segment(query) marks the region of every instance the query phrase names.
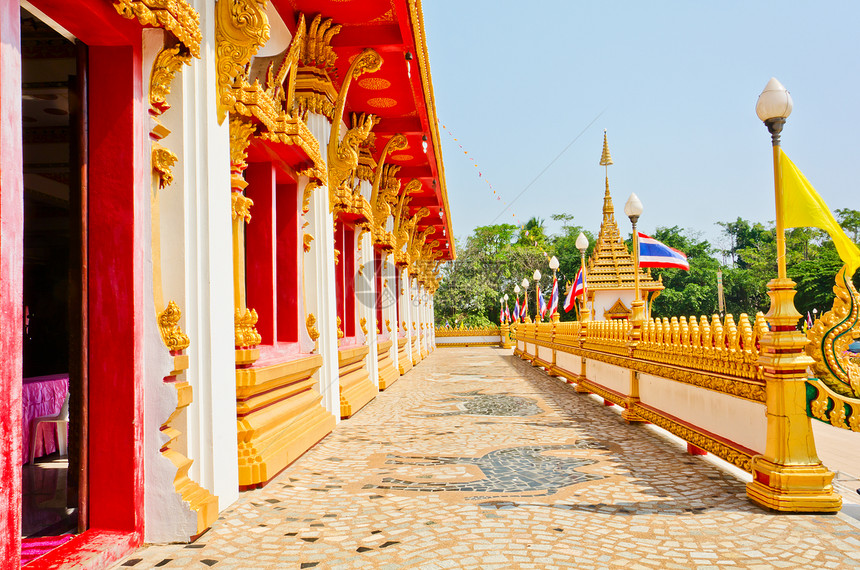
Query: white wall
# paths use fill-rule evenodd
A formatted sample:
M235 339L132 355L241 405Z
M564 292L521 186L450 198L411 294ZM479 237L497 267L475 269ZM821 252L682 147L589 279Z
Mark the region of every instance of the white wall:
M143 373L144 421L143 438L144 460L144 502L145 540L155 542L184 541L197 532L197 515L175 490L173 482L178 468L159 452L168 439L160 429L177 407L178 400L175 388L163 380L173 369L173 360L162 340L157 322L157 312L165 308L157 304L155 287L160 287L162 278L153 272L153 230L158 231L160 227L145 222L143 229L144 260L148 267L145 272L143 328L144 334L144 369ZM157 29L145 29L143 35L143 74L147 78L155 58L164 45L164 31ZM171 236L181 242L184 231L182 203L183 187L178 179L171 189L178 198L163 206L167 217L179 223ZM177 295L169 297L184 305L183 282L181 269L170 276L175 286L170 292ZM139 205L143 212L142 219L156 221L148 200ZM166 142L166 146L181 145L181 137L172 137ZM157 188L157 178L150 172L147 180ZM185 433L174 445L184 447ZM177 421L179 430L185 432L188 427ZM175 92L171 100L177 100L181 95ZM182 248L176 248L181 260ZM179 113L167 111L175 118ZM148 123L148 112L143 122Z
M755 402L687 384L643 373L640 374L639 387L641 402L760 453L764 453L766 446L767 428L766 407L763 403Z

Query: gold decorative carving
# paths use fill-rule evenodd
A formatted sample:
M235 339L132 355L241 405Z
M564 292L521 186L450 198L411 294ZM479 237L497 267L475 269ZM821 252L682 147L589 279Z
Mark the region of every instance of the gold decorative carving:
M316 326L317 320L314 314L310 313L306 319L306 328L309 336L315 343L320 336L320 334Z
M177 304L171 300L165 310L158 315L158 324L162 339L166 347L172 352L180 351L186 349L190 344L190 339L180 328L179 323L181 316L181 312Z
M303 249L305 253L309 252L311 248L311 243L314 239L314 236L310 234L304 232L303 237Z
M500 333L500 327L484 327L476 326L454 327L444 326L437 329L436 334L437 337L455 337L474 336L478 337L489 336L498 336Z
M385 325L388 332L391 333L392 331L392 329L390 319L386 319L385 321Z
M241 174L247 166L247 150L250 143L250 139L256 130L256 125L244 118L237 117L231 119L229 125L230 149L231 171L233 179L232 184L235 189L236 185L236 177L241 178ZM240 188L244 188L246 184L242 179Z
M255 326L258 320L258 315L256 310L246 308L244 312L237 308L235 310L235 346L238 348L251 348L257 346L261 343L262 338L256 330Z
M401 184L397 176L400 167L395 165L386 165L385 161L389 153L405 149L409 146L406 137L401 134L396 134L389 139L381 152L372 185L370 204L373 212L372 229L375 243L386 249L393 249L396 242L394 235L386 232L386 225L396 203Z
M114 0L113 4L118 13L124 17L130 19L136 18L141 24L164 28L176 37L189 51L195 57L200 57L200 47L202 40L198 12L185 0Z
M844 267L837 273L836 284L833 289L835 296L831 310L825 312L807 332L810 342L806 347L806 353L815 360L812 370L816 377L828 388L837 395L856 399L860 398L860 367L848 353L848 347L860 334L860 297Z
M355 182L355 176L359 161L359 147L368 137L377 120L374 115L353 116L353 127L348 130L334 152L329 148L329 172L328 176L329 186L330 204L332 211L353 211L359 209L363 198L360 193L359 184Z
M333 24L332 18L323 20L319 13L313 19L307 32L307 38L301 56L302 64L306 66L314 66L323 69L334 70L337 56L330 44L333 37L341 30L342 26Z
M336 319L337 337L339 339L345 338L345 334L342 329L342 321L339 315Z
M391 82L387 80L382 78L370 77L358 81L358 85L364 89L373 90L383 90L387 89L391 86Z
M159 182L159 189L163 189L172 184L173 180L172 169L178 158L172 151L157 144L153 144L151 160L152 168L157 174Z
M170 108L165 99L169 93L174 76L181 68L182 64L191 65L191 54L183 50L181 45L162 49L156 57L153 66L150 77L149 101L152 112L157 115L162 114Z
M396 106L398 102L394 99L389 97L378 97L372 98L367 101L368 105L378 108L388 108Z
M222 123L236 103L236 97L232 89L234 85L238 86L247 81L247 67L255 53L268 42L270 35L270 28L265 11L266 0L218 0L215 5L216 79L219 94L218 109L218 123Z
M364 317L363 316L360 320L360 327L364 335L367 336L368 332L367 325L366 327L367 321L368 320Z
M352 125L341 141L340 136L340 126L343 120L346 98L352 80L357 78L363 74L377 71L382 66L382 59L375 50L366 47L351 64L340 88L333 113L333 121L328 146L328 180L332 211L339 209L347 209L354 200L353 196L357 193L358 184L353 189L353 182L359 159L359 147L368 137L377 120L374 115L353 116Z
M234 192L231 194L232 204L232 219L235 220L240 219L247 223L251 221L251 217L250 208L253 204L253 200L244 196L241 192Z

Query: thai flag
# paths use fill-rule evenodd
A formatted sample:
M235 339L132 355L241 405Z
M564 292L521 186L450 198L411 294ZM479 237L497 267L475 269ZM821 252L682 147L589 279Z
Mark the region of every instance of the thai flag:
M554 277L553 282L553 287L549 305L549 309L548 311L551 316L557 312L559 298L559 294L557 278Z
M500 313L499 320L500 324L504 323L504 309L502 308L500 308Z
M511 320L511 315L506 301L505 306L505 317L507 322L510 322Z
M644 267L667 268L679 268L685 270L689 270L689 265L686 255L682 252L676 249L672 248L645 234L638 232L639 250L639 266Z
M547 304L544 298L540 294L538 289L539 310L541 319L542 318L544 318L547 310Z
M515 304L514 312L514 316L515 320L517 320L521 319L521 311L518 298L517 297Z
M574 300L580 295L585 296L586 292L586 280L583 268L580 268L566 298L564 308L565 312L570 312L574 307Z
M528 315L528 306L527 295L524 295L524 301L521 308L521 312L520 316L523 321L525 320L525 319Z

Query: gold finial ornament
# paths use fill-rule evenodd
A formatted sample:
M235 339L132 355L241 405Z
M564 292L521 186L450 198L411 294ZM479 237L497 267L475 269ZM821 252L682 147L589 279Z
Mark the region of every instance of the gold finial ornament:
M608 146L607 137L607 130L604 128L603 148L601 157L599 165L603 166L614 165Z

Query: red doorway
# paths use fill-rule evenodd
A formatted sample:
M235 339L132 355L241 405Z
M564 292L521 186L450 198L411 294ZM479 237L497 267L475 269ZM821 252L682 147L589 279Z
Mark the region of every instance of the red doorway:
M81 201L70 208L82 215L78 232L80 291L70 285L71 296L79 294L81 324L69 324L69 336L80 335L78 350L69 353L70 369L79 361L78 429L84 428L79 448L89 453L80 457L82 534L28 566L36 568L71 560L82 567L105 566L139 544L143 533L142 410L142 329L144 262L142 209L134 207L147 199L147 159L141 61L141 26L118 15L110 3L91 0L44 0L33 2L36 8L77 40L91 46L84 58L88 91L84 105L99 112L90 114L82 124L86 137L84 167L77 172L82 183ZM0 324L4 333L0 345L0 442L0 567L15 568L20 564L21 520L22 413L24 270L23 266L25 163L22 154L21 24L18 1L0 0L0 141Z

